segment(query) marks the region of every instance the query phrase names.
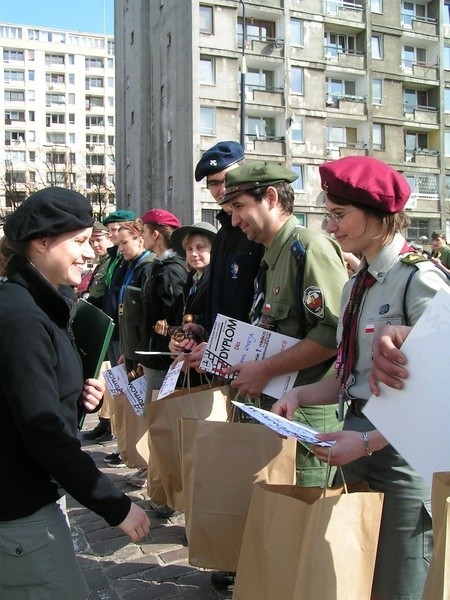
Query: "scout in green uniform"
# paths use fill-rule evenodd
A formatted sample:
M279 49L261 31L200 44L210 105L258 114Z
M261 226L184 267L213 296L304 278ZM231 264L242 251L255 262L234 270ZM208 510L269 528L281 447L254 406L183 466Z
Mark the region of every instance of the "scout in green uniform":
M232 385L238 388L241 395L247 394L256 399L272 377L299 370L296 385L312 383L331 373L336 352L336 333L342 288L349 278L338 245L323 234L309 231L299 226L293 214L294 193L290 183L296 179L296 174L279 165L260 161L252 161L226 174L226 193L221 203L228 203L232 211L232 225L240 228L250 240L262 243L265 247L263 258L264 281L256 291L251 317L253 323L276 330L301 340L292 348L277 356L258 361L239 364L224 371L238 374ZM336 405L298 409L296 419L324 431L334 431L340 427L336 417ZM312 456L305 459L307 450L299 444L298 469L298 483L308 486L324 485L324 466ZM270 407L274 400L270 398Z
M107 227L99 222L95 222L93 228L90 244L96 255L98 261L92 275L88 290L89 294L88 301L100 308L102 305L104 292L106 288L105 277L110 261L110 257L107 251L113 244L109 236Z
M445 231L439 230L441 231L434 231L431 236L432 238L431 245L432 249L431 260L438 266L443 269L446 274L450 276L450 248L447 244L446 235Z

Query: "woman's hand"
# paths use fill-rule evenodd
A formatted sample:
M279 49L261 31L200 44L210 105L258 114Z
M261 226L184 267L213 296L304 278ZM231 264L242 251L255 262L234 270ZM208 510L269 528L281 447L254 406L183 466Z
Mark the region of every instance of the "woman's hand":
M362 432L346 430L328 433L318 434L315 436L322 441L336 441L332 447L324 447L316 445L312 446L312 450L315 456L323 462L327 462L330 455L330 465L335 466L342 466L360 458L366 456L367 447ZM389 442L376 430L368 432L368 447L371 452L379 451L386 446Z
M373 358L372 369L369 379L369 386L372 393L376 396L380 396L380 389L378 383L381 382L391 387L398 389L402 389L404 385L404 381L409 374L404 366L406 363L406 357L399 349L411 331L411 327L405 326L396 326L388 325L381 328L379 334L373 343Z
M104 382L98 379L90 378L92 379L86 379L84 385L82 392L82 399L84 408L89 412L94 411L98 406L102 399L105 392L105 386Z
M119 528L130 537L133 542L139 541L149 533L150 525L150 521L145 511L135 503L132 503L128 514L122 523L119 524Z

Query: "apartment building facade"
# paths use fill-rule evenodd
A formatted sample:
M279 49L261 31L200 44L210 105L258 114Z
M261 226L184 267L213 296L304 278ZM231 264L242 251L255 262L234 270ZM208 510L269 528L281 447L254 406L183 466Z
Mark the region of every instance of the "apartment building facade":
M295 212L303 225L320 230L323 219L318 167L322 162L351 154L368 155L384 160L403 173L414 190L408 208L412 223L407 233L409 240L424 241L436 228L448 228L450 187L450 3L444 0L410 2L393 0L195 0L115 0L118 165L117 182L120 197L143 208L159 204L176 212L185 221L214 219L215 206L203 183L193 182L194 166L203 151L221 139L243 140L247 158L279 161L299 174L295 187Z
M112 36L5 23L0 23L0 57L2 74L0 79L0 212L3 217L33 191L53 184L77 190L89 197L98 216L112 209L116 202L115 183L115 74L114 40Z

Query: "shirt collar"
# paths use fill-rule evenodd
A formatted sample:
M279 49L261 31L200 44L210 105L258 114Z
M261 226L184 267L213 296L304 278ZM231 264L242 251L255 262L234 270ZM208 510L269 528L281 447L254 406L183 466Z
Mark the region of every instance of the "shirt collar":
M296 217L292 215L282 226L275 237L272 243L265 251L263 259L269 268L273 267L277 261L280 254L284 246L291 238L292 233L299 225Z

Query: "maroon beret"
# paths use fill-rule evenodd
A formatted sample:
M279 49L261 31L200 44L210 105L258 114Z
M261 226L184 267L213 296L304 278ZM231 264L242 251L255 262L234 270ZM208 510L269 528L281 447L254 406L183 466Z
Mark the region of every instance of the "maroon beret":
M179 228L181 225L176 216L170 212L163 209L152 209L143 214L142 219L142 224L153 224L158 225L169 226L175 228Z
M398 213L403 209L411 194L410 186L402 175L385 163L369 156L350 156L323 164L319 168L322 189L327 193L348 201L354 205L362 204L389 213Z

